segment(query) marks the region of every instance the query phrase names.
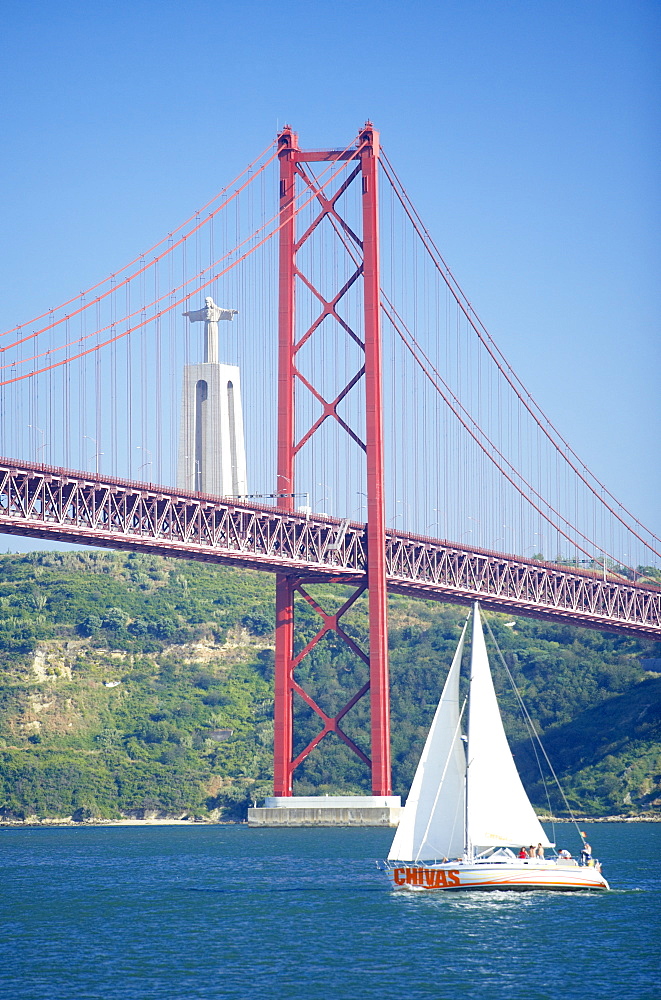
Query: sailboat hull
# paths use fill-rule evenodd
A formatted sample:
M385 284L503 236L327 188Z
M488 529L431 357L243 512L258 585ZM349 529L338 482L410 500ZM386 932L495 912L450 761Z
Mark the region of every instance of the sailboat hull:
M518 891L543 890L566 891L605 890L609 888L597 862L580 867L564 848L557 857L536 856L555 846L548 839L518 774L500 715L479 612L479 604L474 603L469 682L467 736L461 735L463 708L460 704L460 672L467 622L463 628L387 860L380 865L397 891ZM583 855L592 853L582 833ZM424 862L397 859L444 859ZM521 858L511 849L521 848ZM529 856L526 845L534 847Z
M597 867L581 867L576 864L542 860L525 862L455 862L447 864L423 866L388 863L383 868L394 890L415 891L526 891L543 890L566 891L609 890L609 885Z

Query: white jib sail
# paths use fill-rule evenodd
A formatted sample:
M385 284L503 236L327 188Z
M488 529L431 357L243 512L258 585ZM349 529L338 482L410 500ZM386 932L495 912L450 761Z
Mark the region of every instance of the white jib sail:
M482 628L478 603L474 607L472 638L468 728L467 819L468 846L477 851L494 846L524 846L541 844L546 847L551 846L537 818L519 777L505 734L494 690Z
M465 775L466 761L464 747L461 738L459 700L459 676L466 629L465 624L411 787L388 857L394 860L411 861L453 858L462 854L464 846Z

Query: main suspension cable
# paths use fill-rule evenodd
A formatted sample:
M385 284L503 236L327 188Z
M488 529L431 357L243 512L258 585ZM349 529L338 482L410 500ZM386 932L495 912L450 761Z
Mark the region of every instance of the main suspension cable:
M38 322L45 317L58 312L82 297L86 297L98 288L102 286L144 259L146 255L151 253L163 244L171 240L173 235L179 232L199 216L201 212L225 195L228 190L235 184L259 162L273 146L272 141L261 153L215 196L167 235L149 248L137 256L127 264L117 270L115 274L101 280L60 305L21 324L15 326L0 334L3 337L20 330L26 326ZM277 155L277 150L259 169L247 183L256 178ZM152 266L175 247L170 246L165 253L153 259L147 267ZM202 224L206 222L227 204L226 202L207 216ZM99 296L89 302L90 307L105 296ZM141 269L126 280L130 280L140 274L145 269ZM193 233L195 229L180 240L177 245ZM35 331L29 336L33 336L45 331ZM43 329L49 330L53 323Z
M384 313L423 372L467 432L483 452L526 502L547 521L549 525L592 561L593 555L581 546L569 535L540 507L532 500L486 447L484 441L509 468L512 474L518 478L557 518L568 526L583 540L597 549L614 562L623 565L557 511L512 464L483 430L452 391L428 357L382 290L382 294L387 304L381 306ZM416 353L416 349L423 357L426 365ZM610 569L612 575L622 577ZM633 571L632 567L624 567ZM443 388L438 385L436 378Z
M86 350L34 371L15 376L0 382L0 386L8 385L43 373L70 363L113 343L157 320L183 303L189 298L190 294L186 294L171 302L167 307L142 320L134 326L101 342ZM196 290L200 291L208 286L230 271L276 235L286 223L286 219L244 253L222 270L216 273L203 283L198 285ZM86 339L97 336L116 326L119 320L114 319L110 324L86 336L64 344L32 357L13 361L1 367L15 369L16 364L22 364L28 361L51 354L55 350L59 351L81 343ZM335 171L319 186L318 191L314 191L302 205L292 207L295 217L312 202L324 188L330 184L342 171L350 160L341 161L341 166ZM279 217L278 213L261 226L224 255L221 260L225 259L252 240L272 222ZM150 304L149 309L161 301L179 292L193 281L197 280L200 274L171 290ZM322 173L324 173L340 160L350 147L338 152L336 158L332 160ZM351 159L357 157L365 144L355 148L354 154ZM138 314L144 314L142 308L134 313L122 318L129 319ZM203 270L205 274L219 263L217 261ZM42 331L51 329L55 324L51 324ZM24 339L33 339L37 332ZM113 287L111 291L115 291L122 285Z
M568 458L567 451L600 489L640 528L661 545L661 539L656 535L628 510L587 467L537 403L495 343L464 293L421 219L406 190L385 153L381 147L381 158L384 172L416 232L469 324L520 401L557 451L584 484L593 494L627 530L632 532L639 541L661 558L660 553L641 537L599 493L579 468Z

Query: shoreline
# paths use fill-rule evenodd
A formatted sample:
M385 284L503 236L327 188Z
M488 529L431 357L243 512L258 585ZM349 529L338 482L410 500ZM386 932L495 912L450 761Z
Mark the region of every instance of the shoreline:
M247 825L247 820L221 820L213 818L201 818L197 819L168 817L107 819L91 818L78 821L69 817L40 819L35 816L21 820L17 819L9 820L5 818L0 819L0 828L35 827L137 827L160 826L204 826ZM612 822L630 823L643 822L654 823L661 822L661 814L625 815L598 817L581 816L573 818L563 817L537 817L544 823L586 824Z
M608 816L598 817L578 816L573 818L567 817L537 817L543 823L571 823L584 824L610 822L621 822L625 823L636 822L661 822L661 814L645 814L635 815L621 814Z
M93 818L77 821L70 818L44 818L30 817L24 820L18 819L14 820L0 819L0 828L31 827L123 827L156 826L201 826L224 825L242 825L247 821L209 819L195 819L159 818L137 819L132 818L112 819Z

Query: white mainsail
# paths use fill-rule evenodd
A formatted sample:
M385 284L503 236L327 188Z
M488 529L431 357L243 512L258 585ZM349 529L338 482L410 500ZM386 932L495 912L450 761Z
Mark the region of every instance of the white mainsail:
M465 625L440 699L388 857L399 861L411 861L453 858L464 853L464 824L466 756L461 738L459 699L459 676L466 629Z
M520 780L505 734L493 685L480 617L479 606L475 602L472 631L468 729L467 812L467 848L477 851L493 846L552 845L546 837Z

